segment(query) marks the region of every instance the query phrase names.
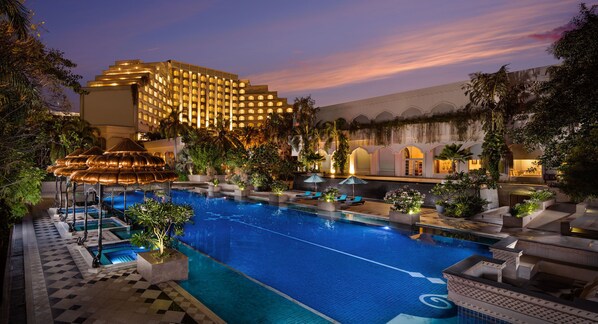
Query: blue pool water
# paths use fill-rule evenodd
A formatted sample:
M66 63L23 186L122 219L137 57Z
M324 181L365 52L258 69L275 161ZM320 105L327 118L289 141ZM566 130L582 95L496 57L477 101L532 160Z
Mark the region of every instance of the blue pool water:
M150 250L146 248L142 248L135 246L128 242L122 242L124 243L108 244L103 245L102 253L102 257L100 259L100 264L105 265L116 264L126 262L131 262L137 260L137 253L146 252ZM92 255L92 256L97 254L97 246L87 248Z
M240 203L225 199L208 199L188 192L173 192L174 202L191 204L196 212L193 223L186 225L184 236L180 238L184 243L241 272L340 322L347 323L386 323L401 314L433 318L448 318L456 315L456 307L446 301L447 288L442 275L443 269L473 254L489 255L487 247L471 242L423 234L418 240L411 239L408 233L382 226L362 226L347 222L319 218L306 212L281 208L259 203ZM234 313L254 311L252 306L245 309L236 302L229 310L216 311L218 315L230 322L243 322L234 317ZM203 302L202 288L194 284L193 273L189 279L180 284ZM218 307L228 304L227 298L214 300ZM236 288L219 285L215 290L231 289L234 293ZM215 306L205 303L211 308Z
M123 240L127 240L131 238L134 234L142 232L142 230L140 229L120 228L117 228L109 230L119 238Z
M112 219L103 219L102 222L102 228L110 228L121 227L124 226L120 223ZM98 229L98 220L96 219L89 219L88 222L88 226L87 224L88 231ZM83 231L84 229L84 221L77 221L74 226L75 231Z

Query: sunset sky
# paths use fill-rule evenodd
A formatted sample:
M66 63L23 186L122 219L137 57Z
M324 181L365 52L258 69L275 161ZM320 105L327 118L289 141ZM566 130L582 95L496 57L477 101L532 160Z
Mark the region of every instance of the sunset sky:
M140 58L147 62L171 59L237 74L242 78L249 78L252 84L267 84L292 103L294 97L312 94L317 106L322 106L468 79L468 74L479 71L494 72L503 64L510 64L511 71L558 63L546 50L579 11L579 1L555 0L551 1L409 0L311 0L293 1L277 0L227 1L208 0L188 1L125 1L27 0L25 4L35 12L34 22L45 22L41 37L47 45L65 52L66 57L78 64L75 72L82 75L84 84L117 60ZM71 96L74 108L78 110L78 97ZM598 1L586 1L590 6Z

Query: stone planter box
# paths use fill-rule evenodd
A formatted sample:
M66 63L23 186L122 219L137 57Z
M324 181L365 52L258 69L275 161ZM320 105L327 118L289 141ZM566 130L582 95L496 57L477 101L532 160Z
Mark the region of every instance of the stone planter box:
M415 225L417 221L418 223L420 220L420 215L419 213L415 214L405 214L398 211L392 211L392 209L389 213L389 220L394 223L397 223L407 225Z
M318 201L317 206L318 209L321 210L334 212L335 211L339 211L340 209L341 203L339 202L334 202Z
M219 185L222 189L223 190L228 191L232 191L238 189L238 186L233 184L225 183L220 182Z
M503 216L503 227L522 228L526 227L529 223L548 207L555 203L555 199L550 199L550 200L539 202L539 208L529 215L522 217L515 217L508 214Z
M154 251L139 253L137 259L137 270L140 275L150 283L154 284L166 281L175 280L188 280L188 257L177 250L169 249L165 249L170 252L170 256L165 260L160 260L153 255L158 252Z
M208 193L214 193L219 192L221 191L221 187L219 186L220 185L216 186L212 184L209 184L208 187Z
M211 180L212 180L213 177L212 176L204 175L189 175L188 177L190 182L207 182Z
M249 195L250 191L249 189L245 189L243 190L239 189L235 189L234 192L234 196L237 197L247 197Z
M272 193L268 196L270 204L276 204L283 203L287 201L288 201L288 196L284 195L277 195Z

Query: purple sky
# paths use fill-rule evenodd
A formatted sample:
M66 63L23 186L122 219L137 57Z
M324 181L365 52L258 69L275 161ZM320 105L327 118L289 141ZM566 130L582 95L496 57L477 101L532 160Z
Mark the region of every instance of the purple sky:
M187 1L126 1L28 0L25 4L35 12L34 22L45 21L42 39L47 45L65 52L66 57L78 64L75 72L82 75L84 84L117 60L138 58L148 62L172 59L237 74L255 84L267 84L292 103L294 97L311 94L318 106L333 104L468 79L468 74L477 71L494 72L503 64L510 64L511 71L553 64L557 62L546 50L578 11L579 2L564 0L541 1L439 0L414 1L410 0L306 0L297 1L277 0L228 1L207 0ZM78 96L71 96L74 108L78 110ZM586 1L590 6L598 1Z

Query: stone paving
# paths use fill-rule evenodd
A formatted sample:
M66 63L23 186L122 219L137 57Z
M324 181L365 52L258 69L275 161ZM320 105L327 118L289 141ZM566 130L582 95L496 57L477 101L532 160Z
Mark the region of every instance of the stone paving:
M26 258L25 265L25 278L27 293L28 321L34 323L205 323L219 323L223 321L173 282L151 285L136 272L134 267L112 271L104 269L97 273L89 272L87 265L76 247L76 237L62 238L55 225L56 220L48 216L44 209L47 203L36 207L32 217L28 217L24 222L23 231Z

